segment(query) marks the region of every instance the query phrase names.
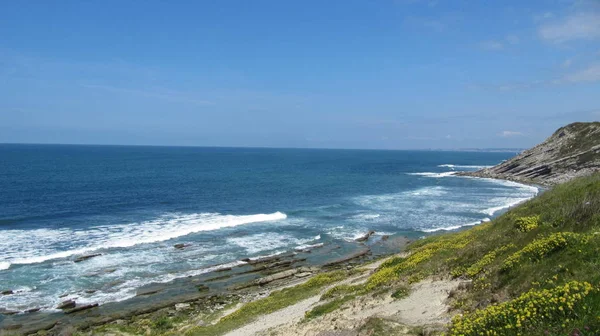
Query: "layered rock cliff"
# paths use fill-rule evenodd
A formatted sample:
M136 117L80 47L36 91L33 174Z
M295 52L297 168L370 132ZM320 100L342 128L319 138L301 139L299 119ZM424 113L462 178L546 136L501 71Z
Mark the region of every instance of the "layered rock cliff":
M531 183L550 186L562 183L577 177L590 175L595 172L600 170L600 122L593 122L583 123L579 122L570 124L559 129L551 136L542 143L524 152L513 158L493 167L480 170L475 172L462 173L459 175L504 179L527 183Z

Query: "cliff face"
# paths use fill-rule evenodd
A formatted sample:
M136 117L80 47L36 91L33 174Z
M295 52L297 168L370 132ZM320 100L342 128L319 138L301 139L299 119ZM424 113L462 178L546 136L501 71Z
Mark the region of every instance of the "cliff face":
M600 170L600 122L592 122L588 123L573 123L559 129L551 136L542 143L526 151L511 159L493 167L470 173L463 173L460 175L505 179L519 182L532 183L549 186L559 184L581 176L586 176Z

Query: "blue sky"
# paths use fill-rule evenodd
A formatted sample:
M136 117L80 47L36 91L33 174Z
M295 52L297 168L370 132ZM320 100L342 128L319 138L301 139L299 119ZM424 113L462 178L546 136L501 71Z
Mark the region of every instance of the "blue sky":
M3 3L0 13L0 142L37 143L116 144L412 149L426 148L505 147L529 147L551 134L556 128L570 122L600 120L600 0L491 1L347 0L317 1L104 1L12 1Z

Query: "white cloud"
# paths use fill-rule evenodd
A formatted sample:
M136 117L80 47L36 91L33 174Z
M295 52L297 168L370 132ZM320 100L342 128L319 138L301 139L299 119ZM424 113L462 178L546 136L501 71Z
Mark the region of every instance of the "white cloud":
M567 82L577 83L586 82L593 82L600 81L600 63L596 63L598 64L593 64L586 68L582 70L566 75L563 80Z
M533 19L534 19L535 22L542 21L550 19L554 17L554 14L551 12L543 12L545 13L541 13L534 15Z
M600 38L600 13L594 12L579 12L568 16L561 20L546 23L540 26L538 30L539 36L544 40L555 43L562 43L574 40L590 40Z
M480 44L481 48L485 50L494 51L503 50L504 48L504 44L498 41L492 40L488 40L490 41L485 41Z
M506 130L499 133L499 136L504 137L510 137L521 136L525 135L521 132L515 131L513 131Z
M572 66L573 60L571 59L566 59L562 64L561 66L564 68L568 68Z
M507 35L506 38L505 38L508 43L514 45L519 43L520 42L520 38L518 36L514 35Z

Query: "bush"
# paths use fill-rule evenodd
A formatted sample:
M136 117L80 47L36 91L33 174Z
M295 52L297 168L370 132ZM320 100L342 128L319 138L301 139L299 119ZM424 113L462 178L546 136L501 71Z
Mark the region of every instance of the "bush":
M600 321L597 316L597 308L599 289L586 282L573 281L566 284L552 289L530 290L516 299L498 305L494 305L464 316L457 315L453 320L449 332L450 336L467 335L534 335L549 334L550 332L569 333L569 322L578 322L582 324L582 328L588 327L588 329L600 327Z
M515 224L515 226L518 231L524 233L528 232L538 227L540 219L540 215L536 216L522 217L516 219Z

